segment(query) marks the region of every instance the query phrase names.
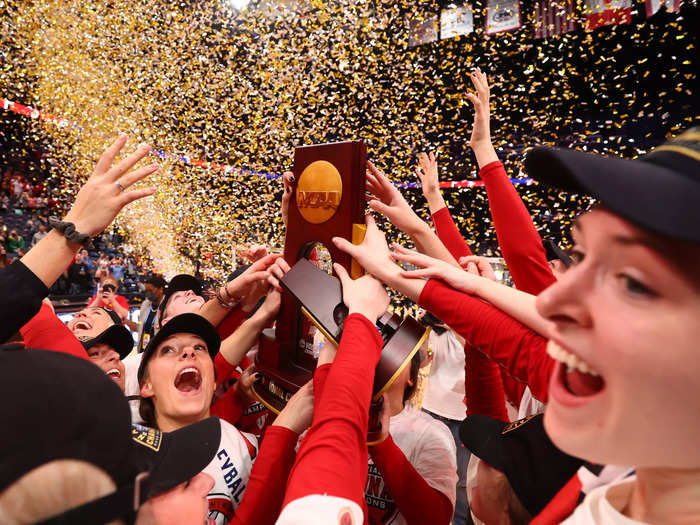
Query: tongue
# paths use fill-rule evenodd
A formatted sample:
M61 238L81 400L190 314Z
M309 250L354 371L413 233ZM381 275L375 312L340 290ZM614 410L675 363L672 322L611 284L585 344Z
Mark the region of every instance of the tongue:
M181 375L178 379L176 386L177 389L183 392L190 392L196 390L199 382L196 373L190 372Z
M599 376L595 376L588 373L584 373L578 370L575 370L566 374L566 381L569 391L575 395L583 397L592 395L602 390L604 384L603 379Z

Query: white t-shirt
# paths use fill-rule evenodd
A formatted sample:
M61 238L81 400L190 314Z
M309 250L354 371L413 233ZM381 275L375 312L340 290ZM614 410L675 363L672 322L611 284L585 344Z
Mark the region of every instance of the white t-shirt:
M122 362L125 368L125 394L127 397L134 396L140 396L140 389L137 374L142 359L143 353L137 353L133 352L124 358ZM129 400L132 418L132 424L144 424L139 412L140 401L138 398Z
M572 525L608 524L613 525L638 525L642 523L624 516L620 511L626 507L631 497L635 479L634 475L614 483L596 488L587 495L582 503L577 507L572 515L563 522L563 524Z
M456 496L457 473L456 468L456 449L453 437L446 425L407 403L403 411L390 419L390 435L411 464L431 487L446 495L454 507ZM381 474L370 457L368 464L368 477L365 496L368 507L369 525L383 524L406 525L406 520L399 512L394 501L389 494Z
M221 428L221 441L215 457L203 472L212 476L215 481L215 485L208 495L209 507L209 517L213 518L217 525L226 525L233 516L241 500L249 478L253 463L258 451L258 442L256 437L251 434L241 432L226 421L220 420Z
M427 383L425 387L422 405L426 410L446 418L458 421L462 421L466 416L466 407L464 403L465 391L465 355L464 348L452 331L449 330L440 335L433 331L429 335L429 343L434 355Z

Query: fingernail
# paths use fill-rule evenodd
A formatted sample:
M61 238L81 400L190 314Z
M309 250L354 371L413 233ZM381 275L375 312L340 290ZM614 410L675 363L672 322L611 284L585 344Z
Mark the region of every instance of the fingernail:
M145 142L143 142L139 144L138 149L142 149L141 150L149 147L149 145Z
M159 164L155 163L154 163L150 165L150 169L155 170L159 168L160 166Z
M289 177L289 181L292 182L296 181L295 180L295 178L293 175Z

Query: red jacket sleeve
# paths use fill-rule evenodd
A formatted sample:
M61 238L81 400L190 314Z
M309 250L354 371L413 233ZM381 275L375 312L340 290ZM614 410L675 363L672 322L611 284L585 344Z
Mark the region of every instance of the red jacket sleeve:
M237 423L248 406L249 402L241 400L235 394L234 386L231 386L218 401L213 404L211 408L211 415L216 416L224 420L233 425Z
M221 353L217 353L214 359L214 368L215 368L217 384L223 383L231 378L232 374L236 371L236 367L228 362Z
M454 508L446 495L430 486L408 460L389 434L383 442L369 449L370 453L375 464L381 473L387 488L398 509L409 525L421 525L426 523L437 524L450 524Z
M441 241L456 260L465 256L471 255L472 253L468 245L457 228L451 216L448 207L443 207L432 215L432 219L436 229L436 233Z
M42 349L65 353L89 360L88 354L80 342L67 327L55 314L48 304L42 304L38 314L32 318L29 322L20 329L26 347L31 348Z
M467 415L484 415L504 421L509 421L505 404L505 398L500 369L499 365L477 350L465 344L465 394L467 402Z
M507 413L505 406L498 408L499 403L505 400L503 395L504 387L508 390L510 399L519 403L524 388L524 384L521 390L518 382L506 377L496 378L493 374L494 370L500 374L500 368L495 364L490 364L488 360L468 355L472 352L467 344L465 349L467 359L472 361L471 374L465 375L465 384L468 410L475 400L478 412L473 413L489 414L500 419L502 415ZM432 216L437 235L455 259L473 254L457 228L451 216L447 207L439 210ZM472 400L469 392L476 397ZM478 377L483 371L484 377ZM470 385L471 380L477 384ZM488 383L489 379L496 382Z
M295 459L295 447L299 435L287 428L273 425L268 428L253 466L243 498L230 524L235 525L271 525L275 523L281 510L286 481Z
M540 237L533 224L532 219L520 196L512 184L501 162L496 160L480 169L480 175L485 184L492 216L500 248L516 287L525 292L537 295L556 280L547 262L545 251Z
M222 340L231 335L245 320L248 313L243 311L241 307L238 307L231 310L219 324L217 327L217 332Z
M461 335L467 342L506 369L510 376L529 385L534 397L543 403L547 402L549 378L554 366L554 361L546 353L547 340L495 307L465 293L458 291L435 279L431 279L426 284L419 299L420 305L441 319Z
M375 368L378 362L383 342L377 329L368 319L358 313L346 317L344 329L337 354L328 374L318 408L314 414L313 423L301 445L289 479L284 504L309 495L324 494L348 499L357 503L361 508L364 504L364 490L367 479L367 462L368 454L366 442L371 395Z

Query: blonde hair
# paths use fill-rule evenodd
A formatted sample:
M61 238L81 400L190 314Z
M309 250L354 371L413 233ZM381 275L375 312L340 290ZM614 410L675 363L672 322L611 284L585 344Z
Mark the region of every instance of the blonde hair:
M52 461L36 468L21 477L0 494L0 522L9 525L22 525L34 523L56 516L66 511L104 496L116 490L116 485L107 473L92 464L78 460L65 459ZM124 525L123 520L114 520L108 525Z

